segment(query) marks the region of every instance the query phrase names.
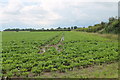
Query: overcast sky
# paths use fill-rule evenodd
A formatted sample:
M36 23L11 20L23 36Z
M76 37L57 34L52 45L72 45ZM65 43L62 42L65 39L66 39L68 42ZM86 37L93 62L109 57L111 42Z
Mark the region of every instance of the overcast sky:
M120 0L0 0L0 24L2 28L0 28L0 29L11 28L44 28L61 27L78 26L87 26L96 24L102 22L100 21L105 21L105 23L108 19L110 17L114 16L114 17L118 15L118 1Z

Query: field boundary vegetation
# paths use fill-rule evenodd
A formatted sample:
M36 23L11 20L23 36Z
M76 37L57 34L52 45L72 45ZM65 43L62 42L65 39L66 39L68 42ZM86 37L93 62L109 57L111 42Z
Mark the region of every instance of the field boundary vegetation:
M105 34L103 33L107 34L105 33L111 34L109 33L114 34L120 34L120 19L119 19L116 17L112 17L108 19L110 20L107 22L102 22L98 24L96 24L93 26L83 27L75 29L75 31L89 32L98 33Z

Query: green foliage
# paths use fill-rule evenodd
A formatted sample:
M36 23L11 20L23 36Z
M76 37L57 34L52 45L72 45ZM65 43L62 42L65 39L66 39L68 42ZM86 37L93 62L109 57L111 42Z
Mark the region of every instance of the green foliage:
M46 45L47 44L57 44L60 40L62 36L62 33L60 32L38 32L34 33L30 32L3 32L3 48L2 55L3 59L2 66L2 73L9 77L16 76L21 77L19 76L29 77L27 76L31 73L36 74L40 74L43 72L56 71L65 72L68 70L73 70L74 66L75 67L79 68L80 66L85 67L90 66L88 65L101 64L106 62L110 62L117 61L118 59L118 42L114 41L114 42L108 39L95 36L86 33L74 32L64 32L64 36L65 40L62 43L65 45L58 45L60 49L61 47L62 49L62 51L58 52L54 46L47 49L45 53L41 54L38 53L39 49L44 45L40 45L42 44Z
M29 72L23 72L22 74L23 76L28 77Z
M13 73L12 72L8 72L7 75L8 77L12 77L13 75Z
M83 28L74 29L77 31L91 32L95 32L104 33L112 33L116 34L120 33L120 20L116 18L112 17L110 19L109 17L109 22L108 23L102 22L99 24L97 24L93 26L89 26L86 28L83 27Z

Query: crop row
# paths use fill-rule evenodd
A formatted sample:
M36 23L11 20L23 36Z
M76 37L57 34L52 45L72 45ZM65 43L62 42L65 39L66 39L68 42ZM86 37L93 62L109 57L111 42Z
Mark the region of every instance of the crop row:
M44 72L57 71L61 72L65 72L68 70L72 70L76 67L78 68L83 67L87 67L91 65L98 64L107 63L111 62L118 61L118 42L111 42L111 40L95 36L90 35L86 33L70 32L64 32L64 42L63 40L64 45L59 45L59 48L62 48L62 51L58 52L55 47L51 47L43 54L39 54L37 53L38 49L37 50L36 45L38 46L40 44L39 40L35 40L33 37L33 40L29 40L29 38L26 42L25 40L26 44L24 44L17 40L13 42L9 41L6 41L3 46L3 51L4 51L2 55L3 59L2 66L3 66L2 70L3 76L9 76L7 77L15 76L19 77L22 76L24 77L37 76L43 73ZM61 36L62 36L60 32L58 37L55 35L56 33L53 34L54 36L52 38L50 34L46 34L49 36L50 36L48 40L53 39L51 38L55 39L50 41L56 41L55 45L59 41ZM34 39L37 44L34 45L33 46L33 41ZM6 46L9 46L9 49L7 53L7 49ZM44 42L47 40L40 40ZM53 44L49 42L48 44ZM38 35L40 34L38 31ZM19 34L15 34L13 35L17 35ZM44 34L47 35L44 33L42 34ZM54 37L56 38L53 38Z

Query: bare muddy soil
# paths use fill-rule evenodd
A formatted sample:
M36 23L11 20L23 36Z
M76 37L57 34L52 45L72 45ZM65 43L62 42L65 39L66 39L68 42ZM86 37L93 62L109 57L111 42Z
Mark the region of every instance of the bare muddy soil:
M40 51L37 53L41 54L45 53L47 49L51 48L49 47L53 47L59 52L61 52L63 50L57 46L61 45L65 45L61 42L64 41L64 36L62 36L60 41L58 41L60 42L54 45L46 45L40 48ZM52 39L51 43L53 41Z

